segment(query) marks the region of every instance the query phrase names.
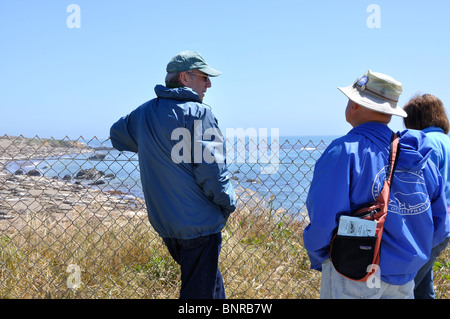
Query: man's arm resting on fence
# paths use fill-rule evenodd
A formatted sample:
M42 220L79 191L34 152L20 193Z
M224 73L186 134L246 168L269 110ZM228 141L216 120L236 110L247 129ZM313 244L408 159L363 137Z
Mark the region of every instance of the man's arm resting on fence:
M113 124L110 130L110 136L112 144L114 148L120 151L128 151L138 153L138 147L135 136L133 136L133 130L131 126L131 119L134 113L132 113L124 117L123 117Z

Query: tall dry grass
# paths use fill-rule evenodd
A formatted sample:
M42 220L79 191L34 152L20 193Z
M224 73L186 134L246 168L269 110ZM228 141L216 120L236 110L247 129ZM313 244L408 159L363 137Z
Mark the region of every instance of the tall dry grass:
M63 223L50 213L40 212L27 216L26 226L16 233L0 234L0 298L7 298L177 298L179 293L179 267L172 259L160 238L151 227L144 213L129 211L112 213L99 206L93 214L77 206L71 213L70 218ZM309 269L309 260L303 246L302 235L306 222L297 216L291 216L284 211L273 207L271 201L265 201L248 190L242 190L238 209L231 216L223 232L223 241L220 265L228 298L319 298L320 274ZM449 248L435 263L435 283L438 298L449 298L450 266ZM80 270L78 280L71 264Z
M223 232L223 243L221 262L227 293L230 298L315 298L319 297L320 274L309 269L309 260L303 246L302 236L306 221L302 220L297 216L291 216L285 210L273 208L271 199L267 202L249 190L240 190L240 203L236 212L232 214L228 223Z
M41 212L28 217L28 225L15 235L0 237L0 296L11 298L166 298L173 297L178 285L178 267L166 252L160 239L149 225L147 217L136 215L127 217L123 216L116 218L99 218L94 215L89 218L83 215L84 210L74 210L71 224L62 226L54 221L51 215ZM75 265L79 267L79 285L75 290L73 283L76 275L68 265ZM101 207L97 212L102 212Z
M146 215L126 211L114 215L98 206L93 213L76 206L62 224L53 214L42 211L27 216L24 227L19 232L0 235L0 297L7 298L177 298L179 293L179 267L172 259L162 241L149 224ZM227 296L231 298L314 298L318 296L318 275L309 270L308 260L302 245L303 224L281 211L277 211L268 203L249 191L244 189L239 208L232 215L223 233L223 242L220 264L224 279ZM79 273L74 272L73 264L79 269Z

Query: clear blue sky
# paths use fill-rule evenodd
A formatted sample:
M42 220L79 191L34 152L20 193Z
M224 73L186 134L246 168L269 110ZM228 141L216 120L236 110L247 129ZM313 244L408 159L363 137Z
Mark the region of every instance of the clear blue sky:
M335 88L351 84L368 69L389 74L403 83L402 107L416 91L437 95L450 109L450 0L419 1L409 0L288 1L236 0L222 1L180 0L164 1L142 0L117 1L95 0L1 0L0 5L0 134L48 137L108 137L111 124L154 96L153 86L164 83L166 63L177 53L184 50L199 51L211 66L222 71L222 75L214 80L203 101L211 106L222 128L279 128L281 135L343 135L352 127L344 121L344 110L348 99ZM65 22L72 12L65 12L72 2L80 7L80 28L69 28ZM371 3L379 5L381 28L369 28L366 22L371 13L366 9ZM402 120L394 119L390 128L403 130Z

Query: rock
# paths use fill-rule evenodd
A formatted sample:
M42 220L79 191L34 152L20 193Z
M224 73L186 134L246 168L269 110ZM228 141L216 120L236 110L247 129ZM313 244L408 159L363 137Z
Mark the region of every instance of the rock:
M38 170L34 169L32 170L31 170L25 175L30 176L41 176L41 174Z
M72 177L70 175L66 174L63 178L64 181L70 181Z
M100 160L98 161L105 159L106 155L104 154L95 154L93 155L87 159L91 160Z
M9 215L9 213L5 211L1 211L0 209L0 219L11 219L15 217L11 215Z
M90 185L101 185L107 183L103 180L97 180L91 183L88 184Z
M81 170L76 174L75 178L78 179L85 179L89 178L86 176L88 176L86 171L83 169Z
M95 180L101 178L104 174L104 172L100 171L95 168L91 168L87 169L82 169L76 174L75 178L78 179L91 180Z
M24 175L24 171L21 169L19 169L15 171L14 175Z
M0 215L0 219L13 219L14 217L15 216L9 215Z
M115 175L111 173L109 173L105 175L104 178L107 179L111 179L115 178Z
M14 187L16 188L10 188L7 190L15 194L19 193L20 194L24 194L22 193L26 192L26 190L22 188L18 187Z

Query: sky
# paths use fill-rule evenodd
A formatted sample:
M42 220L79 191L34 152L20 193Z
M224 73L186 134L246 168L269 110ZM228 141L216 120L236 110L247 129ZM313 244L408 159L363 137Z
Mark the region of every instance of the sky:
M415 93L432 93L442 100L448 111L450 107L450 0L419 1L415 0L354 0L326 1L280 0L275 1L255 0L177 0L165 1L143 0L0 0L0 134L63 138L107 138L112 124L145 102L155 97L154 86L164 83L166 65L174 55L184 50L197 51L207 60L210 66L221 71L222 75L212 79L212 85L203 101L210 106L223 132L227 128L278 128L281 136L345 135L351 128L343 116L348 99L336 87L350 85L368 70L389 74L404 85L399 105L403 106ZM389 127L396 131L404 130L402 119L394 117Z

